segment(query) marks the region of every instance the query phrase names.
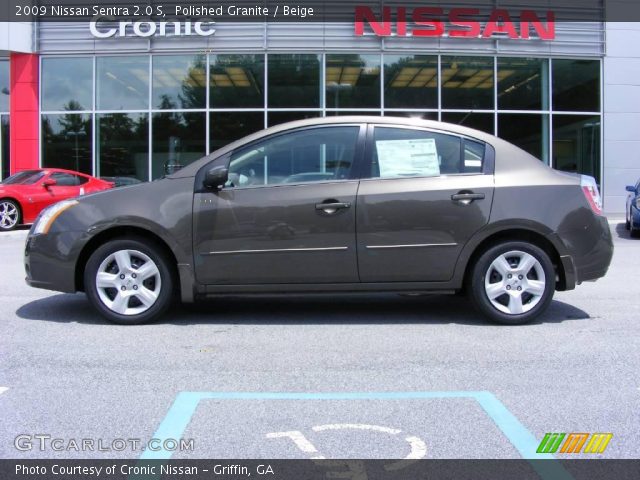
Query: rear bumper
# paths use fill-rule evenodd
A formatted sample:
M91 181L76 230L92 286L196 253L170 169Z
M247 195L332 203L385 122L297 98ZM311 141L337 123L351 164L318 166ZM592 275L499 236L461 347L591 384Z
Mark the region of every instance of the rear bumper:
M585 224L583 228L567 236L566 243L569 247L575 265L576 275L576 283L579 284L585 281L592 281L602 277L606 274L610 265L613 254L613 241L610 228L606 217L602 216L593 215L593 220Z

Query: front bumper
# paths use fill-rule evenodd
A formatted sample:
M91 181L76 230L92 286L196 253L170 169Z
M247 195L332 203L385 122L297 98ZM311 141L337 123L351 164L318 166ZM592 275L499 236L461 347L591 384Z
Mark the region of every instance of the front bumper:
M33 287L69 293L76 292L75 267L78 253L75 247L78 243L78 239L82 236L82 232L67 232L51 233L40 235L29 234L26 241L24 255L24 261L27 284Z

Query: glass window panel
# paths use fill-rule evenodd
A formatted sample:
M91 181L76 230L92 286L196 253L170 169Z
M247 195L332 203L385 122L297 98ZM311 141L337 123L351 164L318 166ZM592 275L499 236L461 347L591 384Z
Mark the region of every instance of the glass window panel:
M498 94L498 108L506 110L535 110L548 109L548 61L544 59L520 58L499 58L497 68Z
M596 60L561 60L552 60L553 74L552 84L553 110L572 111L600 111L600 62Z
M549 152L548 132L549 130L548 123L548 115L540 114L498 114L498 136L518 146L532 155L548 164Z
M493 58L481 57L443 56L441 68L442 100L442 107L452 109L494 109L494 69Z
M10 65L9 61L4 61L0 61L0 112L8 112L9 110L10 80Z
M459 125L479 130L494 135L494 114L490 113L455 112L442 112L442 121Z
M149 102L149 56L127 56L123 57L97 57L97 108L101 110L122 110L147 109Z
M428 131L413 129L376 127L374 131L374 145L371 168L371 178L389 178L420 177L437 176L441 174L452 174L465 172L461 154L461 139L457 136L437 133Z
M385 55L384 103L386 108L438 108L438 84L437 57L433 56L419 55L410 56L404 55Z
M4 179L10 176L10 138L9 115L0 115L0 160L1 166L0 175L2 179Z
M158 55L152 57L153 93L153 107L159 109L194 109L206 107L206 57L202 55L194 55L164 56Z
M277 112L268 112L267 118L269 127L292 121L312 118L316 118L321 116L321 112L313 111L309 112L309 111L281 111Z
M417 112L397 111L393 111L385 110L384 115L386 117L396 117L411 118L438 121L438 112Z
M600 116L576 115L553 115L553 167L560 170L575 172L592 176L600 183L600 135L601 121Z
M143 113L113 113L97 115L98 143L97 149L98 173L99 177L129 177L144 181L148 181L148 156L149 146L148 115Z
M92 110L93 106L93 58L43 58L42 63L42 110L47 111L55 110L62 111Z
M274 136L233 153L229 168L229 186L234 187L287 184L345 179L349 177L354 158L359 130L358 126L339 126L299 130L281 135Z
M380 55L335 54L328 54L326 58L325 76L326 108L373 108L380 107Z
M194 161L206 155L206 113L165 112L153 114L152 133L153 131L152 144L153 151L152 160L152 180L173 173Z
M73 170L92 175L92 124L90 114L50 114L42 115L42 166L47 167Z
M210 115L210 150L212 152L232 142L250 134L264 129L264 112L212 112Z
M320 60L318 55L312 54L269 54L268 59L268 80L269 84L268 95L268 106L273 107L311 107L320 108Z
M210 104L212 108L247 108L264 107L264 55L211 55L210 60Z
M338 110L334 110L332 111L330 110L326 112L326 116L380 116L382 112L378 111L360 111Z

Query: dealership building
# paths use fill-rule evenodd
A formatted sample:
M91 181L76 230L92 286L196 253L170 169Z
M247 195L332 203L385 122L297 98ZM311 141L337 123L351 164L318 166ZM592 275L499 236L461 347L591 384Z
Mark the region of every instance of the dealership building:
M492 133L520 146L556 169L593 175L600 184L606 212L623 213L626 195L624 188L640 176L640 23L596 22L556 22L554 26L514 23L513 30L488 32L479 27L466 35L455 35L450 24L442 23L442 32L425 36L410 25L373 25L369 22L317 23L222 22L120 23L102 20L81 22L0 23L0 163L3 178L14 172L41 166L67 168L101 176L134 177L143 181L155 179L247 134L269 126L296 119L353 114L418 117L460 124Z

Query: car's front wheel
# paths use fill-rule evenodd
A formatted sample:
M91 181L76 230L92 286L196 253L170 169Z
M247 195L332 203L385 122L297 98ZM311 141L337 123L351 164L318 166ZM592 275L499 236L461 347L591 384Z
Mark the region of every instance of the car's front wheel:
M20 219L21 215L19 206L14 200L5 199L0 201L0 231L8 231L12 230L20 223Z
M522 324L532 321L547 308L552 299L555 288L555 273L553 265L547 253L539 247L525 242L512 241L502 243L490 248L479 257L471 271L469 291L473 302L479 311L491 321L498 323L511 325Z
M116 239L103 244L91 255L85 267L84 280L86 294L93 305L109 321L120 324L139 324L157 319L169 306L173 297L173 280L169 263L161 250L154 244L142 239Z

